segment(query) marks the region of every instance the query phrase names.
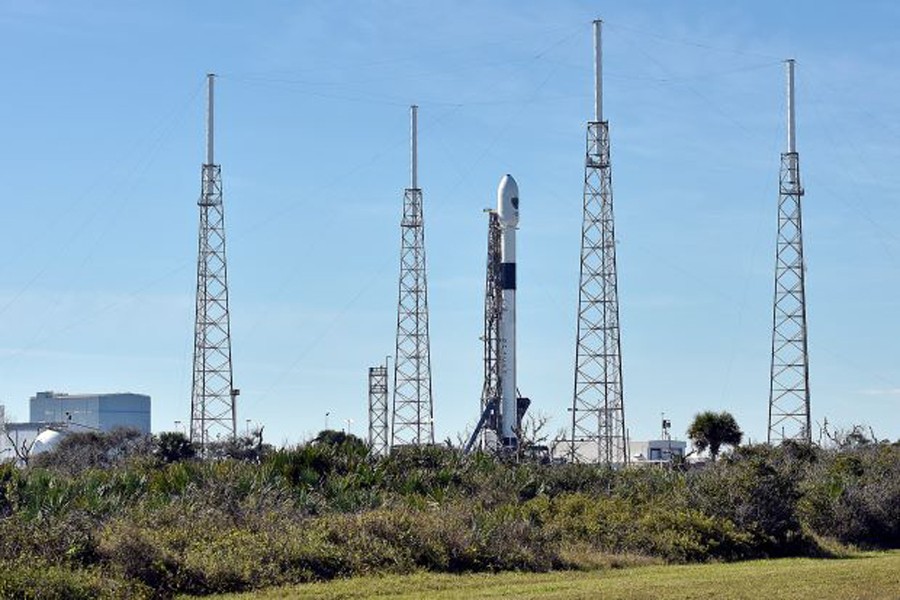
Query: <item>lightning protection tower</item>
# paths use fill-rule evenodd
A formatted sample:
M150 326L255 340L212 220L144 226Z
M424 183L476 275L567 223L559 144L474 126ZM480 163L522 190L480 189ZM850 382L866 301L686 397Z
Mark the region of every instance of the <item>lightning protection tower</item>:
M411 187L405 190L403 214L401 225L401 249L393 398L393 415L391 433L391 447L433 444L434 438L432 385L430 358L424 224L422 191L417 183L417 105L410 108L411 128Z
M768 442L777 444L786 439L811 443L811 430L807 327L801 209L801 198L804 192L800 182L799 159L795 144L794 60L786 60L787 86L787 152L781 154L775 282L768 429Z
M481 401L482 414L489 415L485 423L482 436L482 447L486 449L489 442L487 431L493 431L498 442L499 438L497 418L501 386L501 367L500 328L502 305L501 266L501 232L498 215L495 210L488 210L488 238L485 289L483 350L484 370L484 380Z
M233 439L236 433L236 410L235 403L238 392L233 386L225 239L224 211L220 165L214 163L213 145L214 135L214 75L210 73L207 77L208 85L207 133L207 156L202 168L202 187L199 201L200 217L196 296L190 438L203 452L210 441Z
M601 20L593 21L595 82L595 119L587 124L587 142L584 184L580 279L570 457L573 462L599 462L607 464L628 464L628 457L623 395L616 257L608 122L602 118L602 73Z
M368 440L371 453L376 456L382 456L387 452L389 440L388 427L388 372L387 365L369 367L368 374L369 418L369 431Z

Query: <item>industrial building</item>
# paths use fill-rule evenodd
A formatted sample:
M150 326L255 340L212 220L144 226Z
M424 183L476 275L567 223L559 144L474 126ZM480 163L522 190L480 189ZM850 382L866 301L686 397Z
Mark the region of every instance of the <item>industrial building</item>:
M149 435L151 429L151 398L147 395L128 393L90 394L70 394L47 391L37 393L29 399L30 421L34 423L61 423L70 427L101 431L110 431L118 427L132 428Z
M44 443L70 432L97 431L107 432L120 427L135 429L148 435L151 430L151 398L147 395L128 393L96 394L70 394L47 391L37 393L29 399L30 418L28 422L6 422L4 406L0 405L0 460L14 460L49 449L53 444Z

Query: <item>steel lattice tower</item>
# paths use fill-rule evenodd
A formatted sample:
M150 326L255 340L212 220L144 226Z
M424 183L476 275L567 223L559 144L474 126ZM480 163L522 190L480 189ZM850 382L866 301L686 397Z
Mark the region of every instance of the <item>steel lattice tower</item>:
M788 142L787 152L781 154L774 304L768 430L768 443L777 443L788 439L811 443L811 430L807 326L801 209L801 197L805 194L800 182L799 159L795 141L794 60L787 60L786 64L787 82Z
M428 315L425 242L422 192L417 183L417 106L411 106L411 187L405 190L403 215L401 225L402 233L396 339L391 447L432 444L434 439L433 407Z
M368 373L369 419L369 431L368 440L371 453L376 456L384 455L388 449L389 440L388 419L388 370L386 365L370 367Z
M500 280L501 248L501 232L497 211L488 210L488 235L485 292L483 345L484 379L481 401L482 413L492 402L495 408L484 430L498 431L497 417L501 386L500 357L500 325L502 305L502 288ZM482 434L482 447L486 447L488 439Z
M572 418L571 460L577 462L600 462L608 464L628 464L628 455L624 411L615 240L608 123L602 117L602 73L601 20L593 21L595 73L595 119L587 124L587 136L577 337Z
M210 441L232 439L236 434L236 412L235 401L239 391L233 388L225 238L224 211L220 165L214 164L213 149L213 96L215 75L208 74L207 159L202 168L202 187L199 201L200 217L197 277L190 438L203 452Z

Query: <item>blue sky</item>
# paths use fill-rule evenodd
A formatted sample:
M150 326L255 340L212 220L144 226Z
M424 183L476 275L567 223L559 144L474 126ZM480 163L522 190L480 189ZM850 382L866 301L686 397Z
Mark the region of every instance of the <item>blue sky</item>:
M592 112L591 19L604 18L605 115L610 120L617 227L626 417L633 440L657 436L661 411L681 434L700 409L730 410L753 441L765 437L779 153L785 149L783 58L797 58L798 145L803 180L813 420L842 426L869 423L881 437L900 437L898 338L900 179L899 7L894 3L780 2L287 2L245 3L0 0L0 50L4 91L0 98L0 253L0 400L15 417L27 419L27 398L40 389L74 392L134 391L154 397L153 429L169 429L189 416L199 177L204 153L204 73L217 72L217 161L223 166L236 387L241 388L239 422L261 423L273 443L302 441L328 424L365 432L367 368L393 352L403 187L408 185L408 104L420 104L419 179L425 196L436 436L454 438L478 418L486 217L504 172L516 176L521 196L518 309L519 386L557 430L565 425L572 391L585 125Z

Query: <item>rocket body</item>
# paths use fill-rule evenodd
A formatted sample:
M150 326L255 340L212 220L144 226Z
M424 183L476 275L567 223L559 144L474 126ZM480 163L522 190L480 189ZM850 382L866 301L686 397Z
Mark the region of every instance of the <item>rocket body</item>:
M519 196L517 184L511 175L507 174L501 180L498 190L498 201L497 210L501 233L501 254L500 279L502 294L502 304L500 320L500 436L503 447L517 447L517 400L516 367L516 233L519 219Z

